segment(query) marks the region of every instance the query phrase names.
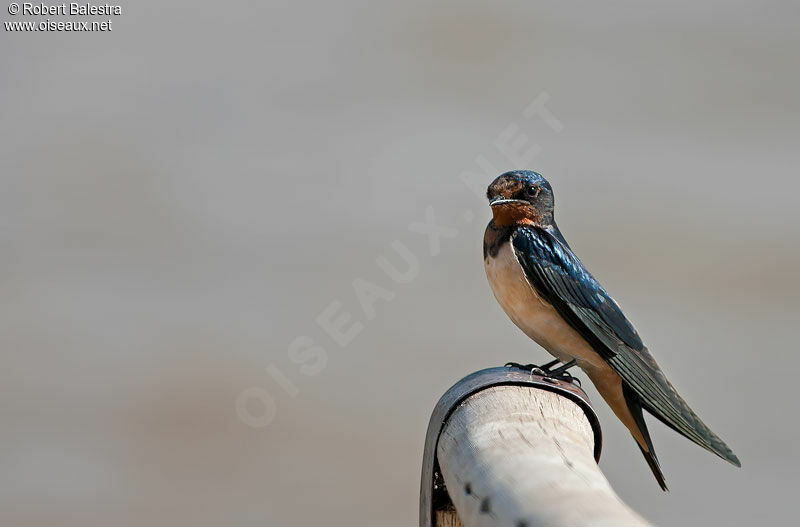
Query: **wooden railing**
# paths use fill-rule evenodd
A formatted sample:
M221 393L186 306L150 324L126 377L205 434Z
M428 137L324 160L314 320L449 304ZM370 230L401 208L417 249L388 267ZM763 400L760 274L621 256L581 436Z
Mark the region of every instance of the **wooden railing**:
M644 526L650 525L620 500L597 465L602 442L599 424L586 395L577 384L566 379L552 379L513 368L490 368L465 377L444 394L435 408L429 425L423 464L420 505L420 527L479 526L537 527L542 526Z

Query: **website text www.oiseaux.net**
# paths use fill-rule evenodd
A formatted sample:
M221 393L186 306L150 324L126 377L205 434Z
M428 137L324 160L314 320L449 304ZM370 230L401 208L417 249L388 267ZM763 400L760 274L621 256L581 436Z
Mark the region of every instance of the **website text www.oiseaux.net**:
M100 21L56 21L48 19L41 21L4 21L5 30L11 32L47 32L51 31L60 32L64 31L69 32L78 31L76 32L112 31L112 20Z

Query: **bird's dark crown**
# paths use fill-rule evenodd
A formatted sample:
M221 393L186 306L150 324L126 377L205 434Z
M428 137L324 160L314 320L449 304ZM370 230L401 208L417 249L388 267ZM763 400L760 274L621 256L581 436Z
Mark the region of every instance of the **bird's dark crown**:
M500 225L530 223L542 225L550 225L553 221L554 200L552 188L549 183L541 174L532 171L520 170L507 172L497 177L489 186L487 190L487 196L493 211L495 223Z

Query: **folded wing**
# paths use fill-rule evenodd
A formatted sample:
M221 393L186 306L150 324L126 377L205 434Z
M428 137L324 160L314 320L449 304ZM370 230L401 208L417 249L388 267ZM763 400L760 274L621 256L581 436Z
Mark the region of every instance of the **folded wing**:
M559 313L610 365L636 395L645 409L666 424L689 439L735 465L740 466L739 460L727 445L702 422L675 390L643 343L637 332L616 303L584 267L568 246L547 230L536 227L520 227L513 236L512 243L517 257L529 282L543 298L550 302Z

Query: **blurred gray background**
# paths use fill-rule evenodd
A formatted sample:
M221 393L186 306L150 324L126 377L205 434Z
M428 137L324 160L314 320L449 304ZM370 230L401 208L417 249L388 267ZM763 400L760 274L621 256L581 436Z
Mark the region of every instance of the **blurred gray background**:
M796 2L675 2L655 7L633 2L463 2L453 3L140 1L125 4L110 33L9 33L0 34L0 240L0 522L4 525L315 525L416 524L422 446L428 418L438 397L465 373L510 361L545 361L548 356L513 326L492 298L482 267L481 240L490 209L460 178L465 172L484 186L497 172L526 167L544 173L556 190L558 222L578 255L618 300L682 394L743 459L738 471L651 420L654 440L672 492L661 493L632 440L591 387L606 437L601 467L623 500L660 525L741 525L793 518L800 473L796 395L800 236L797 175L800 11ZM342 346L316 320L333 303L360 331ZM393 283L375 262L381 255L402 269L395 240L414 255L419 269L405 284ZM437 250L409 224L424 222L427 207L450 231ZM354 279L383 287L371 313L365 312L353 289ZM289 345L306 336L319 348L308 364L293 362ZM497 145L510 140L534 149L521 167ZM541 95L561 130L523 111Z

